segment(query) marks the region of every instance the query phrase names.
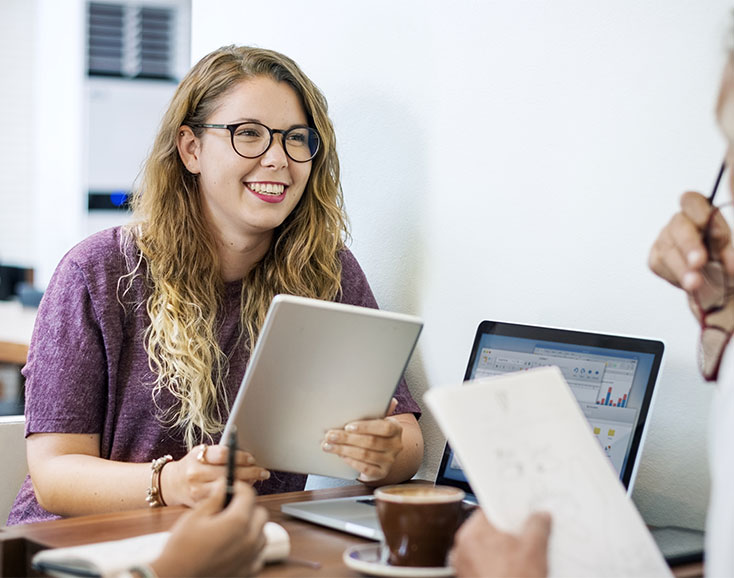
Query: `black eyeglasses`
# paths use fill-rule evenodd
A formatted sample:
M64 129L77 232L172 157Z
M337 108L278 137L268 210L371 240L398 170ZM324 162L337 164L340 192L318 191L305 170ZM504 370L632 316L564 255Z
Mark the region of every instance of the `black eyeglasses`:
M225 129L230 132L232 147L237 154L245 158L252 159L259 157L265 153L272 145L274 134L281 134L285 152L290 159L299 163L311 161L316 155L320 147L320 138L318 132L313 128L302 126L297 126L286 130L272 129L261 123L252 121L233 124L202 124L190 125L194 127L203 128Z

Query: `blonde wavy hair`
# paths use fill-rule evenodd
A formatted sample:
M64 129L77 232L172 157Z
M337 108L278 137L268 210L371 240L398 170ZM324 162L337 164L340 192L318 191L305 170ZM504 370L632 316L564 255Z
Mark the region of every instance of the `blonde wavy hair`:
M126 228L126 238L133 239L139 250L139 261L131 264L128 282L142 275L151 292L146 304L150 322L144 337L151 370L157 375L152 394L163 423L182 430L188 448L208 440L224 426L219 403L229 406L224 385L229 361L216 340L217 320L224 288L215 241L202 209L197 176L187 172L176 147L179 128L186 124L200 137L198 124L205 123L231 89L244 80L262 76L290 85L299 94L310 125L319 132L322 146L313 161L309 180L299 204L275 232L268 253L244 278L241 296L240 347L253 347L273 296L280 293L332 300L338 297L341 284L341 263L338 255L349 234L344 210L334 129L327 113L327 100L293 60L274 51L233 45L217 49L198 62L180 83L163 118L153 146L132 199L133 221ZM158 394L165 389L172 393L178 403L165 411L157 404Z

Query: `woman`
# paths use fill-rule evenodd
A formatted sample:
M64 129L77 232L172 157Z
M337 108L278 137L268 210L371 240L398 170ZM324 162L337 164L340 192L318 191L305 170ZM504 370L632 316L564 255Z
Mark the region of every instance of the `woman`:
M26 435L30 473L12 509L8 524L145 506L194 504L209 495L214 480L222 476L227 449L216 445L249 358L272 296L282 292L376 308L376 303L359 264L345 246L346 217L343 211L335 138L324 97L291 59L271 51L230 45L205 56L182 80L164 117L133 201L133 222L128 227L109 229L84 240L62 259L41 303L26 367ZM323 448L340 456L355 469L361 481L377 484L406 480L415 473L422 457L422 439L415 415L419 409L401 382L390 417L353 423L327 434ZM261 494L303 489L306 476L265 471L247 452L237 452L237 478L254 483Z

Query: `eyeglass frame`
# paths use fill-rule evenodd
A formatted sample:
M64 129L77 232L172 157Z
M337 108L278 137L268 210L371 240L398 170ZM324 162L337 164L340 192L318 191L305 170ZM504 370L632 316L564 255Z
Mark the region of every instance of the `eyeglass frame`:
M734 294L728 278L723 270L721 263L716 259L706 264L702 273L706 274L705 269L710 267L714 268L708 273L715 273L722 276L722 303L704 307L698 295L693 293L693 301L699 311L701 334L699 340L699 367L703 376L706 381L717 381L720 367L725 350L731 340L733 331L715 324L709 323L709 317L727 308L727 303ZM712 209L703 232L703 240L710 256L709 242L710 242L709 232L716 214L720 212L720 208L713 204L724 172L726 168L726 158L722 162L714 184L713 189L707 200ZM723 339L711 366L709 372L705 371L707 364L704 351L703 342L704 334L708 331L714 331L723 334Z
M260 157L268 151L272 145L274 140L274 134L282 134L283 150L290 159L298 163L303 163L312 161L321 149L321 136L315 128L304 125L299 125L286 129L272 129L263 123L256 121L244 121L239 123L227 124L202 123L188 125L194 128L204 128L225 129L230 132L230 138L232 147L235 153L243 158L251 159L255 159ZM255 156L248 156L244 155L238 151L234 142L235 132L241 125L254 124L261 126L267 130L269 134L269 141L267 147L259 154ZM314 132L318 140L316 150L310 158L305 160L299 160L294 158L288 151L286 144L286 138L289 132L300 129L307 129Z

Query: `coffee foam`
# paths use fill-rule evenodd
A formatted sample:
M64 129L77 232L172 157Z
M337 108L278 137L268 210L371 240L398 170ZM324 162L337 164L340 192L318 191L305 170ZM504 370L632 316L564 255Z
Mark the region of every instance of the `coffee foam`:
M408 485L404 486L390 486L382 488L377 488L374 492L374 497L379 500L397 503L428 504L449 503L463 500L465 496L464 490L448 486L435 486Z

